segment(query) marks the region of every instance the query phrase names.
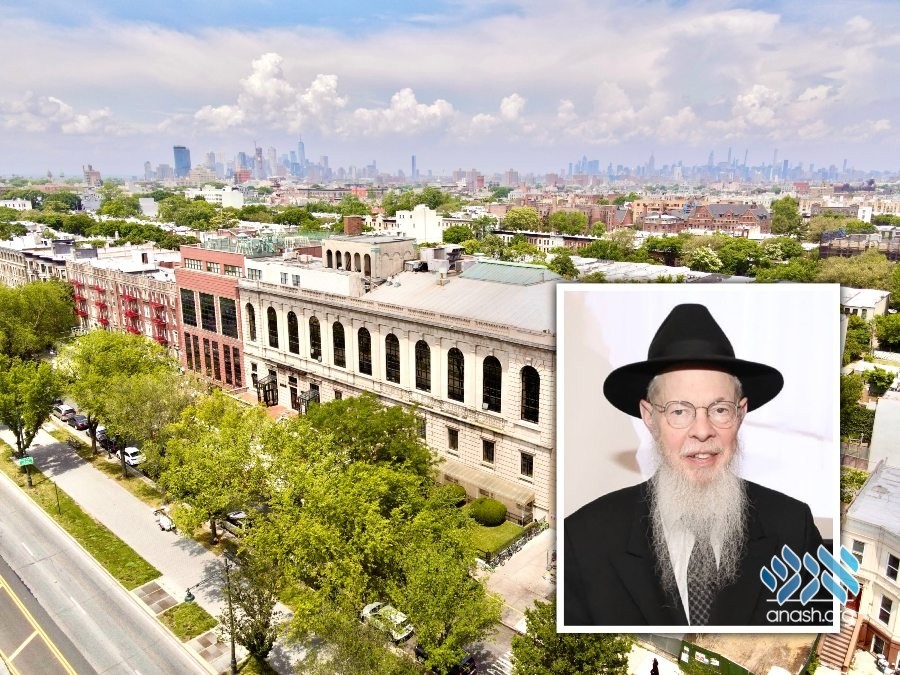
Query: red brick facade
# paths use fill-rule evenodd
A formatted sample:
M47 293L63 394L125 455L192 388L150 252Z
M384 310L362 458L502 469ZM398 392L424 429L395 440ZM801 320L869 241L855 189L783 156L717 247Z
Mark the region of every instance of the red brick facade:
M247 375L243 373L242 324L237 284L239 279L245 275L244 255L235 253L182 245L181 250L182 267L175 269L178 330L182 338L181 362L184 368L195 372L227 390L247 387ZM184 308L184 300L193 299L193 307Z

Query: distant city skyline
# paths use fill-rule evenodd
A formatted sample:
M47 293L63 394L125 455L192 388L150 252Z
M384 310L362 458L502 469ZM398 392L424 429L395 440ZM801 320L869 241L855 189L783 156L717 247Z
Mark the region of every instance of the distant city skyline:
M310 161L327 154L331 165L365 167L375 160L381 172L410 174L414 154L420 176L474 168L487 174L516 169L520 174L558 172L583 156L607 165L644 165L652 153L656 165L704 165L711 150L723 162L729 150L749 165L770 164L776 148L782 161L865 170L897 171L900 166L900 121L897 116L900 87L900 4L886 0L854 3L746 0L694 2L651 0L641 3L517 0L438 0L426 8L411 0L397 0L372 6L340 0L313 8L267 0L216 3L184 2L170 9L91 0L73 5L56 0L16 4L0 0L0 38L17 65L0 73L0 175L78 174L88 162L107 176L142 176L144 164L173 164L172 146L189 147L196 166L212 151L227 157L273 146L279 154L295 150L301 135Z

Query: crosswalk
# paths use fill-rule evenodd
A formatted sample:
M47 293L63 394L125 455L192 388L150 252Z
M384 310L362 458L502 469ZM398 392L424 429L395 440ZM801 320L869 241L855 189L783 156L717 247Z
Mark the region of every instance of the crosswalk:
M486 665L485 671L489 675L512 675L513 671L513 666L511 660L511 650L505 653Z

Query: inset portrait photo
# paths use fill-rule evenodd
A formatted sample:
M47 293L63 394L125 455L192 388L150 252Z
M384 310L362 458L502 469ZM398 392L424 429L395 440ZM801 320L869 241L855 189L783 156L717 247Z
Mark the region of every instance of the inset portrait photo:
M557 493L559 570L558 629L562 632L802 633L838 631L839 607L824 578L839 546L839 474L840 294L837 284L560 284L557 293L558 356Z

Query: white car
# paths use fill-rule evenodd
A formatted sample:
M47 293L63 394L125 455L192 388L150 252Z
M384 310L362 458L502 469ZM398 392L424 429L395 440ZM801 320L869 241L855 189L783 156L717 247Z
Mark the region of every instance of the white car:
M366 605L361 612L361 621L369 622L384 631L390 633L392 639L396 644L410 637L414 630L407 616L392 606L379 602Z
M122 452L126 464L130 466L137 466L146 459L139 449L135 447L126 447Z

